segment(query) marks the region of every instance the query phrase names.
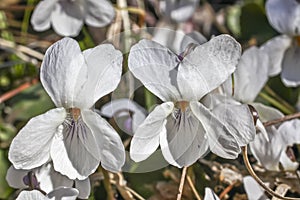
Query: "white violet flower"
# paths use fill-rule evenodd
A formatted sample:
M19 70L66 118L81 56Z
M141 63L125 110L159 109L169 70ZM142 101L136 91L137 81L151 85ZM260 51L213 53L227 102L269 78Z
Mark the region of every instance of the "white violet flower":
M197 101L224 82L234 71L240 57L241 52L241 48L238 42L228 35L220 35L201 45L196 45L188 46L185 52L178 56L165 47L153 41L147 40L142 40L131 48L128 61L130 70L145 86L149 90L161 99L164 103L157 106L137 129L131 142L130 151L131 158L135 161L141 161L147 158L160 146L164 157L169 163L178 167L187 166L192 164L209 150L218 155L225 158L236 158L241 150L236 139L221 121L207 108L201 103Z
M13 140L9 150L9 159L16 169L32 169L40 166L52 159L54 169L62 174L67 176L71 179L85 179L96 170L100 162L105 169L115 172L120 170L125 161L125 154L124 147L120 138L116 131L98 114L92 110L93 105L98 99L114 90L117 86L120 80L122 68L122 53L109 44L104 44L81 52L80 48L77 42L70 38L64 38L51 46L46 52L41 68L41 82L57 108L50 110L43 114L33 118L24 126Z
M78 190L77 190L74 188L59 187L49 193L45 195L39 191L37 190L25 191L27 190L22 191L19 195L16 200L51 200L49 199L56 200L76 200L78 195Z
M266 12L268 19L270 23L279 33L284 34L276 37L266 43L265 50L268 52L276 73L281 70L281 77L282 81L286 86L291 87L295 87L300 85L300 68L299 64L300 60L300 25L299 21L300 15L300 4L298 0L268 0L266 3Z
M71 180L65 176L54 170L52 163L47 163L37 168L30 170L15 169L12 165L7 171L6 178L8 184L12 187L18 189L35 189L43 191L46 193L50 193L52 191L56 188L61 187L75 187L79 191L78 198L85 199L89 198L91 187L89 178L82 180Z
M79 33L84 23L90 26L97 27L103 27L109 24L113 19L115 15L114 9L108 0L43 0L39 2L34 11L31 18L31 23L35 31L44 31L48 29L52 26L56 33L63 36L77 36Z

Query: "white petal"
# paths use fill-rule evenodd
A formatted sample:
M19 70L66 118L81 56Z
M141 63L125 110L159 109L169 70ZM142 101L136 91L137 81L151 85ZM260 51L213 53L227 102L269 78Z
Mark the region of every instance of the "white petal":
M67 177L54 170L52 163L48 163L39 168L34 171L38 181L39 181L40 185L40 189L41 189L47 193L51 192L54 189L61 186L70 187L74 186L73 185L73 180L68 179Z
M50 28L51 24L50 18L51 20L51 14L55 7L55 4L59 1L57 0L42 0L44 1L40 1L35 8L31 17L31 23L33 27L34 30L39 31L44 31Z
M172 52L165 47L153 41L143 39L132 47L130 51L128 61L128 65L130 70L136 78L140 80L145 86L148 89L162 100L165 101L170 101L180 99L180 94L177 88L177 82L176 78L177 74L177 70L176 68L179 62L178 57Z
M211 188L206 187L205 189L205 193L204 200L219 200L219 198L214 192Z
M235 41L235 39L228 35L221 35L213 38L208 42L198 46L190 53L185 57L183 59L178 68L178 86L184 100L199 100L206 94L219 86L233 73L235 69L241 54L241 48L239 43Z
M268 121L276 119L281 118L285 115L278 110L272 107L264 105L265 104L257 103L251 103L251 105L255 108L258 113L259 117L262 122Z
M79 46L77 42L70 38L64 38L51 46L46 52L41 68L41 81L45 89L57 107L63 106L67 108L76 107L82 102L76 102L79 101L73 97L79 92L85 82L87 78L87 74L85 62Z
M295 0L284 0L286 1L278 0L268 0L266 3L266 13L269 21L272 26L279 32L284 34L293 35L298 35L300 30L300 7L299 3Z
M66 111L62 108L58 108L49 111L44 114L38 116L33 118L22 128L18 134L13 140L10 147L9 154L9 159L13 164L15 168L20 169L31 169L40 166L48 161L50 157L50 147L54 136L57 131L59 125L62 124L66 116Z
M274 126L270 126L272 127L267 127L268 138L270 139L269 143L262 134L258 134L256 135L254 140L250 144L251 151L260 164L264 166L266 169L271 170L279 170L279 161L280 157L284 144L283 139L281 135L276 129Z
M81 176L87 177L94 172L97 168L100 162L100 158L98 146L93 132L84 122L80 117L76 122L72 120L68 122L66 121L64 122L63 133L63 140L65 148L67 152L67 158L64 159L68 160L69 159L72 165ZM56 171L58 171L65 175L69 176L67 169L61 169ZM53 159L55 169L58 169L58 165L63 166L57 162ZM55 154L60 154L60 152L56 152L51 149L51 158ZM55 144L53 142L52 148Z
M87 179L83 180L75 180L75 188L78 189L79 193L78 198L83 199L88 199L89 195L90 195L91 187L90 181L88 177Z
M281 76L282 82L288 87L296 87L296 86L300 85L300 69L299 65L300 61L300 47L296 46L292 46L286 51L284 59L283 59Z
M115 15L114 9L109 1L105 0L86 0L86 10L87 12L85 16L85 20L86 24L91 26L98 27L102 27L107 25L114 19Z
M115 121L121 130L131 135L132 135L140 124L144 121L146 117L146 113L147 113L145 109L135 102L129 99L123 98L124 99L119 99L113 100L103 106L102 107L100 113L104 116L111 118L113 117ZM132 122L129 125L128 122ZM125 121L122 119L126 119Z
M248 199L251 200L263 200L267 199L267 198L264 193L265 192L263 188L257 183L253 177L249 176L245 176L243 179L243 182L245 190L247 194Z
M279 35L281 36L277 36L269 40L260 47L260 49L268 54L269 59L270 63L269 68L269 76L273 76L277 75L281 72L282 66L282 62L285 52L287 49L291 44L292 39L289 36L285 35Z
M253 102L258 94L262 89L268 79L269 67L269 61L268 54L254 46L253 46L246 50L245 50L238 65L237 69L234 73L234 98L240 101L245 102Z
M13 165L12 166L11 165L7 171L6 176L6 180L9 186L17 189L20 188L24 188L28 187L24 184L23 180L24 176L26 176L28 172L28 170L15 169Z
M94 112L89 110L84 110L82 113L82 117L87 125L91 130L96 140L98 146L101 165L106 169L110 171L115 172L119 171L124 164L125 160L125 152L123 144L121 139L117 132L110 126L108 122L104 120L101 116Z
M167 134L162 134L160 138L161 148L163 154L165 158L169 163L179 167L188 166L192 165L194 163L206 153L208 149L208 143L205 131L201 123L194 115L188 107L187 110L183 112L178 110L176 114L174 113L167 118L167 122L166 126L167 130Z
M192 102L190 103L191 109L194 114L201 122L206 132L206 134L208 138L209 146L211 151L221 157L228 159L236 159L241 150L236 139L235 138L232 134L221 121L217 118L204 106L201 103L197 102Z
M132 139L130 147L130 156L134 161L138 162L146 159L158 148L159 144L159 135L166 131L165 127L166 121L167 116L170 115L174 107L174 104L170 102L166 102L158 106L152 111L141 125L137 129Z
M213 109L213 113L221 120L228 129L230 133L234 135L240 147L241 146L245 146L251 141L254 139L256 132L253 117L249 109L248 105L243 104L243 105L220 104L220 105Z
M76 200L77 196L78 196L79 192L78 190L74 188L60 187L58 188L57 188L51 192L47 194L47 197L50 199L55 198L53 199L70 200Z
M270 140L268 136L268 134L263 124L260 119L257 119L256 126L256 127L265 138L268 143Z
M78 35L83 25L84 15L84 5L79 1L59 1L51 15L52 26L56 33L57 33L62 36L71 36L73 37Z
M286 145L292 146L292 145L296 144L300 144L300 136L299 132L300 126L300 120L298 119L292 119L294 120L287 121L281 124L277 131L281 132L279 133L284 136Z
M16 199L17 200L34 200L32 199L39 200L50 200L47 197L37 190L35 190L29 191L26 190L22 191Z
M68 154L63 140L63 136L61 134L59 137L58 133L54 138L52 143L51 150L51 157L53 161L53 166L55 170L55 171L59 172L63 175L65 175L69 178L74 180L75 178L82 180L87 178L87 177L80 174L79 173L74 167L68 156Z
M197 7L197 5L199 2L199 0L187 0L173 1L167 0L166 3L166 14L173 20L177 22L183 22L187 20L192 16L194 12Z
M164 20L161 20L157 25L157 27L153 28L153 34L152 41L154 41L169 49L173 52L177 54L179 54L181 53L179 49L180 43L185 34L184 33L182 30L176 30L176 28L173 24L168 21Z
M117 50L110 44L101 44L94 48L84 51L83 54L87 64L88 68L88 80L84 86L81 92L75 96L82 105L86 108L91 108L98 99L111 92L116 88L119 83L121 78L122 68L122 63L123 57L121 51Z
M284 170L289 171L293 171L293 172L297 170L299 166L299 163L297 161L295 162L292 161L287 155L285 151L282 151L280 158L280 160L279 160Z

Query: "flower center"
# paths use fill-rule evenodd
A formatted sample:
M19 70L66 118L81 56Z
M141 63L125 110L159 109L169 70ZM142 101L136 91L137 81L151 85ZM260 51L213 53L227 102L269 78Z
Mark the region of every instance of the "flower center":
M65 132L64 136L67 140L68 138L72 140L74 136L79 137L83 137L83 139L86 137L87 131L86 132L87 128L86 125L83 120L81 116L81 112L79 108L71 108L67 109L68 113L66 118L63 124L64 126L64 132Z
M185 112L186 108L189 106L189 102L185 101L178 101L180 102L176 102L175 106L181 110L183 112Z
M67 110L68 112L75 121L79 121L78 120L80 116L81 112L79 108L70 108Z

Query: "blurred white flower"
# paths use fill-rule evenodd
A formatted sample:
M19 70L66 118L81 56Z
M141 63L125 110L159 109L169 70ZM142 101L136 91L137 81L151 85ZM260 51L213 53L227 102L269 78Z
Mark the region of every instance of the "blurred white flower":
M219 198L214 192L211 188L206 187L205 189L205 193L204 200L221 200Z
M52 26L56 33L63 36L77 36L79 33L84 23L90 26L97 27L101 27L105 26L110 23L113 19L115 14L112 5L106 0L43 0L39 2L34 11L31 18L31 23L35 31L44 31L48 29Z
M266 130L268 135L269 141L266 140L261 134L257 134L254 139L250 144L251 151L256 159L262 166L268 170L276 171L280 171L279 164L280 162L284 170L290 170L292 171L298 169L299 163L291 160L288 156L286 152L287 147L296 144L300 144L300 136L298 133L300 126L300 120L295 119L282 123L279 127L273 126L267 127ZM274 108L269 107L262 104L255 103L257 104L253 104L260 116L263 121L267 121L280 118L284 116L283 114Z
M200 0L162 0L164 1L160 1L160 9L168 19L172 20L176 22L182 22L186 21L190 18L191 18L194 13L196 9L198 4L199 4Z
M115 99L101 107L100 113L101 115L106 117L113 118L121 130L125 132L130 135L133 135L138 126L145 120L147 111L142 107L135 102L131 100L126 98L121 98L123 99Z
M279 73L282 68L281 77L282 81L286 86L291 87L295 87L300 85L300 69L299 65L300 59L300 25L299 21L300 15L300 5L299 1L295 0L268 0L266 3L266 11L268 19L271 25L280 33L285 35L278 36L271 40L266 43L265 50L268 52L276 73Z
M47 193L49 193L56 188L64 186L65 187L71 187L75 186L75 187L79 192L78 197L83 199L87 199L90 194L90 183L89 178L82 180L71 180L65 176L62 175L54 170L51 163L47 163L37 168L30 170L15 169L12 165L8 170L6 175L6 179L9 185L10 186L17 189L24 189L28 188L37 189L41 190Z
M120 138L116 131L99 115L91 109L96 101L101 97L113 91L117 86L120 80L122 68L122 53L109 44L104 44L81 52L79 45L75 40L68 38L64 38L51 46L47 51L41 67L41 82L57 108L51 110L43 114L33 118L24 126L13 140L9 150L9 158L16 169L32 169L40 166L52 159L54 169L62 174L67 176L71 179L85 179L96 170L100 162L105 169L115 172L120 170L125 160L125 154L124 147Z
M265 195L265 191L255 180L252 176L246 176L243 178L243 182L246 193L249 200L268 200L267 196Z
M56 200L76 200L78 195L78 190L77 190L74 188L73 188L59 187L61 188L57 188L49 193L45 195L40 192L41 191L35 190L27 191L25 190L20 193L16 200L51 200L49 199Z
M266 52L255 46L252 46L244 51L239 62L236 70L234 73L234 94L232 91L232 79L231 77L224 83L223 88L225 92L228 96L232 96L233 93L233 98L241 102L245 103L249 103L253 102L266 83L269 77L270 64L268 55Z
M221 35L211 39L210 41L202 45L196 45L188 46L185 52L178 56L165 47L155 42L147 40L142 40L131 48L128 61L130 70L145 86L149 90L161 99L164 103L158 106L152 111L141 125L137 129L131 142L130 151L131 158L135 161L142 161L149 157L160 145L164 158L171 164L179 167L188 166L192 164L209 150L218 155L225 158L236 158L240 151L240 148L235 138L222 122L202 104L197 101L224 82L234 71L241 53L241 47L233 38L227 35Z

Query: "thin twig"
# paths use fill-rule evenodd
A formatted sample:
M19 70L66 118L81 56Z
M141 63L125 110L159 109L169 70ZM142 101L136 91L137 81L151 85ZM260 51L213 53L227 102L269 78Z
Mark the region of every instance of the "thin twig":
M38 83L38 80L37 79L33 79L32 81L25 83L18 87L8 92L7 92L0 96L0 103L1 103L9 99L23 91L28 88Z
M20 45L18 45L13 42L3 39L0 38L0 48L6 48L10 49L14 51L20 52L20 53L29 55L30 56L39 60L43 60L44 55L41 53L30 48L26 46ZM27 59L26 61L28 61Z
M125 185L124 186L120 186L122 187L126 190L127 190L133 195L140 200L145 200L145 198L144 198L139 194L131 188ZM111 180L111 183L115 185L119 185L118 184L115 180Z
M222 200L225 196L227 194L231 191L236 183L237 182L233 182L233 183L226 187L219 196L219 200L220 198Z
M123 187L127 190L140 200L146 200L144 198L132 189L127 186L125 186Z
M178 191L177 200L181 200L182 195L183 191L184 183L186 175L187 169L187 167L185 166L182 171L181 179L180 182Z
M298 112L293 114L287 115L281 118L268 121L263 123L263 124L265 127L273 125L284 122L290 120L297 118L300 118L300 112Z
M286 200L300 200L300 198L298 198L284 197L278 194L271 189L267 186L264 183L256 174L253 169L248 159L247 152L247 146L243 146L245 147L242 147L242 152L245 165L247 169L251 176L255 179L257 183L271 195L279 199Z
M190 176L188 174L187 177L186 176L189 185L193 192L197 200L201 200L201 198L196 189L192 181Z

